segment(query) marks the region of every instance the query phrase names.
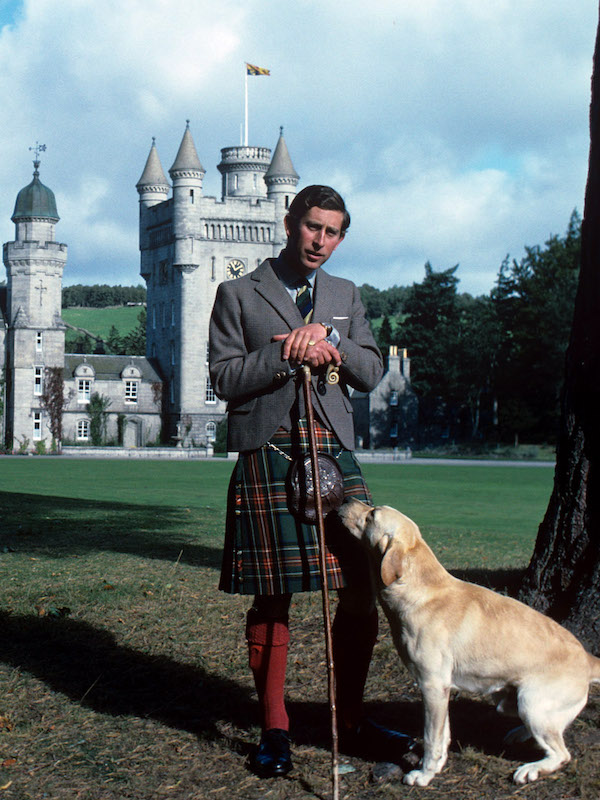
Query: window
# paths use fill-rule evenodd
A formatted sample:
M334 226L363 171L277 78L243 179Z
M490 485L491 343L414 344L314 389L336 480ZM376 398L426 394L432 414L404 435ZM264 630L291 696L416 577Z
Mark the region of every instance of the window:
M170 363L171 365L175 365L176 361L175 356L175 345L173 341L171 341L169 346L170 356Z
M395 423L391 425L390 432L390 438L394 439L394 438L398 439L398 425L399 424Z
M208 442L214 442L216 438L216 431L217 427L215 422L210 421L205 425L206 434Z
M390 395L390 400L389 402L390 406L398 406L399 395L397 390L391 390Z
M216 396L209 377L208 375L206 379L205 390L205 403L209 403L213 404L216 403Z
M43 394L43 366L34 366L34 395L39 396Z
M207 340L206 347L206 356L205 365L207 366L209 365L210 347L209 343Z
M36 334L36 352L40 352L42 351L43 343L43 332L41 331L37 331Z
M134 380L125 380L125 403L137 403L138 399L138 381Z
M86 404L90 401L92 381L89 379L78 379L78 389L77 402Z
M171 326L175 326L175 304L174 300L171 300Z
M77 432L76 436L78 441L88 441L90 437L89 435L90 427L90 421L86 419L80 419L77 423Z
M193 204L194 204L194 190L192 189L189 190L190 203Z
M42 438L42 412L38 411L33 411L33 441L40 441Z

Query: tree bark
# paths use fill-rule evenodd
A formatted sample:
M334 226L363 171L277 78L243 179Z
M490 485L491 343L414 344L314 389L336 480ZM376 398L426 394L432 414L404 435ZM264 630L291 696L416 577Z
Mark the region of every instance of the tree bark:
M566 357L565 380L561 402L561 418L553 490L543 522L540 526L534 552L526 573L520 595L522 600L558 620L578 636L591 650L600 651L600 25L595 46L590 113L590 148L582 236L581 265L573 325Z

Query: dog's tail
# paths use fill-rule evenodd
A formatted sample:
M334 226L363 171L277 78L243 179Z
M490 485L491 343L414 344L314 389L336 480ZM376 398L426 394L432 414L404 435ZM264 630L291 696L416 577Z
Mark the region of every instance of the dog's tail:
M591 683L600 683L600 659L588 653L588 660L590 672L590 676L589 679Z

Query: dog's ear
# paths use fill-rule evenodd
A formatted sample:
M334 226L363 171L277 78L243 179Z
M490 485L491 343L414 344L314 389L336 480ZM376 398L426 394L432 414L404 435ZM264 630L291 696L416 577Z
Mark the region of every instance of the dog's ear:
M394 527L392 531L386 531L381 540L383 556L380 569L381 578L384 585L388 586L396 580L402 577L403 570L407 564L407 555L416 545L420 537L418 529L415 523L402 515L401 520L393 519Z
M388 544L381 563L380 573L383 584L387 587L396 580L401 577L403 556L404 554L403 549L394 541L393 537L389 537Z

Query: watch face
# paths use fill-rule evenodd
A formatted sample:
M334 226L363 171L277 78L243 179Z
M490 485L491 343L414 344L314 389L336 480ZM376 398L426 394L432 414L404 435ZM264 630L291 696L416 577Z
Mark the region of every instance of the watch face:
M245 265L241 260L237 259L231 259L228 263L226 267L226 272L227 278L232 279L241 277L244 273L245 269Z

